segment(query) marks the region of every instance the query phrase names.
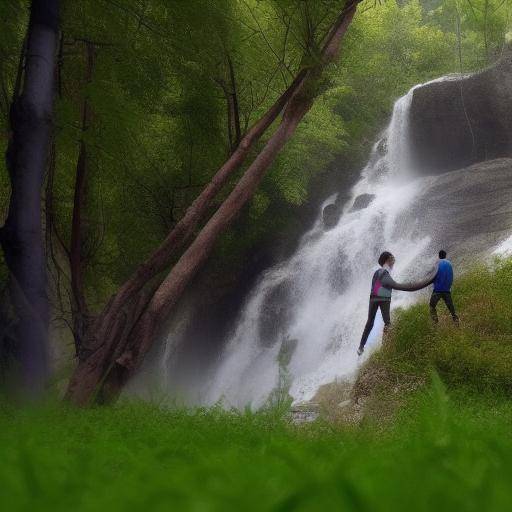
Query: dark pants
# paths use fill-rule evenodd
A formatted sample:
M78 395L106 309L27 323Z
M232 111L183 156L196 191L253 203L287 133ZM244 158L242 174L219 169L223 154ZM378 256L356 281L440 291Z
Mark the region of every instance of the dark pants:
M433 292L430 301L430 312L432 319L435 323L438 323L438 318L436 309L437 303L442 299L445 303L451 315L454 322L458 322L458 317L455 311L455 309L450 292Z
M380 307L386 330L390 325L390 301L378 301L370 300L369 307L368 318L361 338L360 347L363 349L367 341L369 335L374 325L374 322L377 311Z

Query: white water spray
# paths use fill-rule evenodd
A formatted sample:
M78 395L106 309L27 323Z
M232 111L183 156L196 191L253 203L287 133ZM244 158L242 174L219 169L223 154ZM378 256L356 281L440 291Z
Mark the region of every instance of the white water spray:
M325 232L320 215L312 230L305 234L297 251L290 259L266 272L247 300L214 374L203 391L201 401L210 404L221 401L227 406L243 407L250 404L254 408L261 407L284 381L288 382L289 393L295 401L310 400L320 386L340 378L349 379L353 377L361 361L355 354L366 318L371 277L379 254L382 250L391 250L398 257L394 275L401 280L416 275L425 275L433 256L427 253L430 238L417 229L417 220L408 213L425 181L411 171L408 150L408 126L413 90L396 102L390 124L374 147L368 164L363 171L337 225ZM369 341L367 353L379 344L382 322L379 316ZM414 299L415 294L395 293L393 307L402 306ZM362 194L369 194L372 199L368 206L357 211L353 207L355 199ZM420 262L421 268L412 269Z

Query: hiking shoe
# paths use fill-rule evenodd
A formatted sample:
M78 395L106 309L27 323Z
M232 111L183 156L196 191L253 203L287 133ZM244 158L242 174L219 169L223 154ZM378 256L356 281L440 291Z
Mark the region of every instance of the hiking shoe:
M359 357L360 356L362 355L364 351L364 347L360 347L357 349L357 353Z

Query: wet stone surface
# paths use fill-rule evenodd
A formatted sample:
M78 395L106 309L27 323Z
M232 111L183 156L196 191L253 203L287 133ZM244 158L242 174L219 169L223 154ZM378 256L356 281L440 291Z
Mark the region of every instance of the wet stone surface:
M375 195L373 194L362 194L358 196L357 196L350 211L357 211L365 208L368 207L375 197Z
M300 424L313 422L319 417L320 413L320 408L319 404L313 403L305 403L303 404L298 404L292 407L290 411L290 421L295 424Z

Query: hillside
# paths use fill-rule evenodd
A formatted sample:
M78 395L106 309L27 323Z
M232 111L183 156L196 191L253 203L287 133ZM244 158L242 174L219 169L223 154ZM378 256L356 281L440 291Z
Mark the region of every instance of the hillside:
M512 318L510 314L512 307L512 260L497 261L495 269L482 265L477 266L456 281L453 291L453 296L461 317L461 324L459 328L453 325L448 315L436 327L430 320L427 304L419 304L398 312L392 333L382 349L374 354L362 370L354 388L353 395L356 402L368 402L368 412L391 411L390 405L399 403L406 399L407 391L421 388L430 381L433 374L437 374L450 390L457 391L463 390L473 394L489 394L507 397L512 389Z

